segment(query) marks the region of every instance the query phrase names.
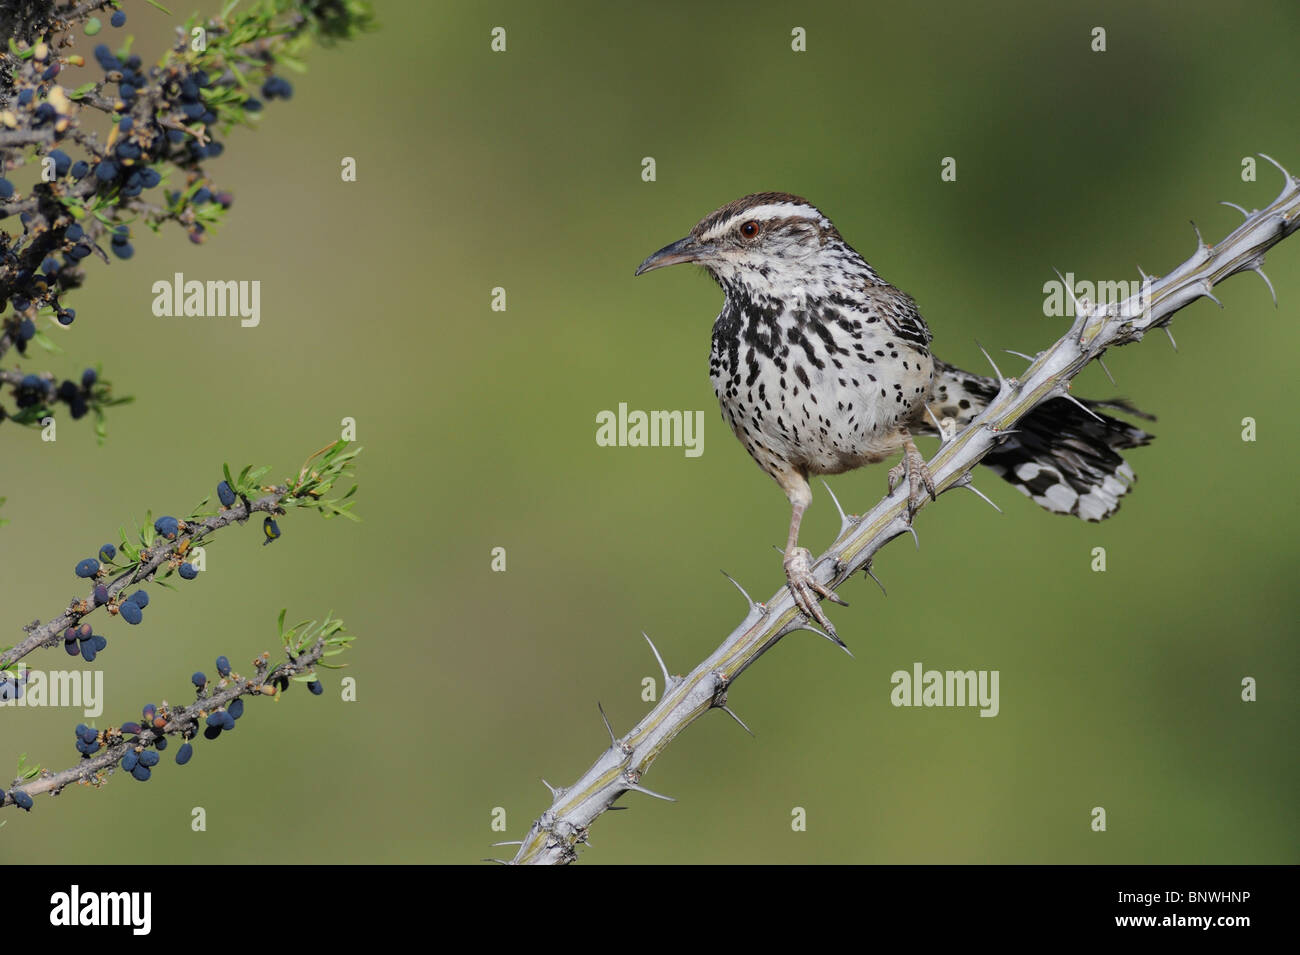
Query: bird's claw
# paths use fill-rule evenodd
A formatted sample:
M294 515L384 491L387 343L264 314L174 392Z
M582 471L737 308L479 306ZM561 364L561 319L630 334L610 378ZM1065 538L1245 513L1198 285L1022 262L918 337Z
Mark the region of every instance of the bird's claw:
M836 631L833 625L820 607L819 597L843 606L849 605L833 591L821 584L812 574L812 554L807 548L796 547L789 552L783 561L789 589L797 607L804 616L822 626L831 637L838 639Z
M888 472L888 487L891 494L906 477L908 484L907 516L910 523L914 514L921 506L927 496L932 500L936 500L936 487L931 473L923 456L913 443L909 442L904 448L902 461Z

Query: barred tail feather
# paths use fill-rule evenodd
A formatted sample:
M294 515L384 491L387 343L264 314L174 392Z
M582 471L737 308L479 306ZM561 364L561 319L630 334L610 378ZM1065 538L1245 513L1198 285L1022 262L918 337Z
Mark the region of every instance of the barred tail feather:
M981 462L1045 509L1097 522L1113 514L1137 477L1119 451L1148 444L1154 436L1136 427L1103 413L1104 408L1151 420L1155 419L1122 400L1082 402L1096 417L1066 399L1056 398L1042 404L1018 423L1016 432L983 458ZM997 382L936 362L935 399L931 405L937 417L952 417L963 427L983 410L998 390Z

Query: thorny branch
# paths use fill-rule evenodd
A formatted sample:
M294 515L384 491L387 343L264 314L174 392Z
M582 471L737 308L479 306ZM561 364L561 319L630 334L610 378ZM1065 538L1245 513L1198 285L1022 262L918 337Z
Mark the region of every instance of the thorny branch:
M1031 359L1030 367L1019 377L1006 377L995 367L1001 388L989 407L963 430L946 439L929 465L939 492L965 486L976 493L969 471L1013 430L1019 420L1043 402L1058 397L1074 400L1069 393L1070 381L1108 348L1138 341L1151 329L1165 328L1178 310L1205 296L1221 306L1211 289L1228 277L1246 271L1257 271L1277 298L1261 268L1265 252L1300 228L1300 181L1267 156L1263 157L1282 171L1286 181L1280 194L1266 208L1244 213L1245 221L1215 246L1206 246L1198 231L1194 255L1162 278L1143 275L1143 291L1117 304L1105 305L1075 300L1075 321L1064 337ZM726 709L727 690L737 677L786 634L804 628L845 646L806 621L784 587L766 603L757 603L737 584L749 607L745 619L710 656L684 677L672 677L655 649L665 680L665 691L658 704L629 733L618 739L606 719L611 745L573 786L552 789L553 802L519 843L499 843L520 846L511 864L560 864L574 861L592 823L628 790L668 799L638 784L646 770L684 728L711 709ZM861 570L870 573L872 557L890 540L913 531L906 515L907 482L860 518L841 514L841 530L834 544L815 562L814 575L832 590Z

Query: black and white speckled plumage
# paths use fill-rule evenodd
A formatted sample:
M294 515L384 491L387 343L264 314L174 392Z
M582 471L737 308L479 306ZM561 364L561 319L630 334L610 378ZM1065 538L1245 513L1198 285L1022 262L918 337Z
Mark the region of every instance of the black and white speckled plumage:
M781 485L793 508L784 566L798 607L833 633L833 627L817 605L817 598L838 599L811 575L811 554L796 544L801 517L811 500L810 475L838 474L904 452L904 463L890 472L891 482L907 478L911 507L935 489L912 435L937 432L936 423L948 418L963 426L977 416L997 392L996 381L949 366L930 354L931 333L912 298L883 280L812 203L787 193L762 193L735 200L701 220L689 235L645 259L636 273L690 261L704 267L724 291L724 305L713 326L709 373L725 419L757 463ZM1118 451L1148 443L1149 434L1101 413L1103 407L1138 413L1123 403L1084 402L1098 418L1062 398L1046 402L1020 422L1017 431L982 461L1045 509L1098 521L1113 513L1135 477Z
M930 413L965 425L978 414L997 391L996 381L945 364L930 355L931 332L912 298L883 280L812 203L791 194L767 193L743 197L707 216L690 235L716 252L698 260L722 287L726 300L713 326L710 375L726 421L760 466L789 492L810 475L834 474L886 459L900 450L908 433L936 433ZM1048 401L1020 425L1020 431L983 461L1046 509L1097 521L1113 512L1134 476L1117 451L1149 442L1147 433L1102 414L1100 423L1064 399ZM758 234L748 239L737 231L746 222L758 223Z

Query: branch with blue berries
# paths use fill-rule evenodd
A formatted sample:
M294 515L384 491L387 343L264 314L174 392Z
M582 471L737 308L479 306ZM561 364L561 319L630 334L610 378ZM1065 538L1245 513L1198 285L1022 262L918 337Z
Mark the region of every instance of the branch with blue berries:
M103 544L96 557L85 557L75 565L76 576L90 582L91 592L83 598L75 598L61 614L42 625L37 622L25 626L26 638L0 653L0 675L37 648L62 645L70 656L81 655L86 662L92 662L108 641L83 619L100 608L134 626L140 623L150 598L143 588L127 593L128 588L153 580L161 583L174 573L183 580L195 580L199 572L187 558L212 534L224 528L244 523L255 513L264 513L262 528L265 545L279 538L281 532L276 518L295 508L313 509L325 516L359 520L352 512L355 484L339 497L329 497L336 484L351 478L353 461L362 449L340 439L309 457L296 474L273 486L259 483L270 467L246 467L235 477L226 465L223 479L216 487L220 510L206 514L210 498L205 498L186 519L166 515L145 522L134 539L122 527L119 544Z
M120 33L128 18L116 0L80 3L31 0L20 10L0 10L0 23L8 27L8 51L0 56L0 221L16 216L21 229L0 232L0 359L12 348L24 356L32 341L51 352L58 349L44 331L70 327L78 315L64 300L84 283L83 262L93 255L106 262L132 259L131 229L138 224L157 232L168 222L180 226L192 242L201 243L222 221L234 198L208 175L205 163L223 154L225 137L235 126L252 125L267 101L291 99L293 90L282 69L303 71L302 55L311 44L331 45L374 28L373 16L366 0L265 0L242 9L233 1L207 21L193 16L177 32L177 42L150 65L131 49L132 37ZM102 409L128 399L108 399L106 385L81 397L54 387L54 374L0 370L17 408L12 412L0 404L0 419L35 427L65 402L75 419L93 409L101 441L104 435ZM87 67L87 57L71 52L77 27L89 38L100 35L104 23L94 14L108 10L118 42L95 45L91 80L76 86L64 85L69 69ZM28 164L40 164L40 179L23 193L8 176ZM84 110L106 114L110 121L106 137L86 128ZM142 195L162 185L165 200L149 203Z
M316 668L342 668L325 660L349 650L355 637L347 632L342 622L328 615L323 622L305 621L285 631L283 610L278 622L286 660L273 666L266 651L253 661L253 673L246 677L235 671L225 656L216 658L216 680L199 671L191 677L196 699L189 705L145 704L140 719L98 729L79 723L74 731L75 746L82 759L73 767L56 773L27 763L21 758L17 776L0 795L0 807L13 806L31 812L35 796L45 793L56 796L71 784L101 787L118 767L141 783L150 779L172 737L181 739L174 758L178 766L190 762L199 735L210 741L233 732L245 713L245 698L278 700L292 683L305 683L312 696L324 693Z

